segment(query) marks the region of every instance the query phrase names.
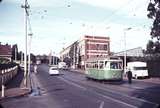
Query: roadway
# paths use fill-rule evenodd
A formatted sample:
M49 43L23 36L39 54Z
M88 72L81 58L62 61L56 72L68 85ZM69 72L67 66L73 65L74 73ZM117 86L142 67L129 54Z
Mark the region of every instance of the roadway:
M35 96L31 94L31 95L25 97L10 99L6 101L3 101L2 104L5 108L15 108L13 107L20 108L74 108L156 108L160 102L160 85L152 83L147 83L140 80L141 81L133 80L133 84L129 85L126 80L119 82L111 82L109 81L101 82L93 80L88 80L86 79L84 74L76 73L78 72L65 71L61 71L61 75L57 76L50 76L48 73L49 67L46 65L42 65L38 66L38 72L36 75L32 73L32 77L33 81L40 91L40 95Z

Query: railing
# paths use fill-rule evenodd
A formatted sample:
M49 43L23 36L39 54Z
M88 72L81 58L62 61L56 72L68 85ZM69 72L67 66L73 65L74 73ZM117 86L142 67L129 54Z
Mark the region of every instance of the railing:
M14 66L14 67L2 70L0 70L0 85L5 84L10 80L17 74L18 66Z

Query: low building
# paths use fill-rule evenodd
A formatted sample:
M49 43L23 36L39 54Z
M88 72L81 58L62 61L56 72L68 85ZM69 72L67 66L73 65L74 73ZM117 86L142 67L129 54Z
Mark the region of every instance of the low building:
M11 61L12 54L12 50L11 45L5 44L7 45L2 45L0 42L0 58L2 59L6 59L10 61Z
M90 36L86 35L84 36L69 46L63 49L60 53L60 57L62 61L65 61L66 57L70 62L70 66L73 68L79 68L84 69L85 63L86 60L90 58L101 57L107 57L110 53L110 39L109 37L101 36Z
M142 47L138 47L136 48L131 49L124 51L118 52L113 54L114 56L118 56L122 57L126 54L127 57L144 57L143 51Z

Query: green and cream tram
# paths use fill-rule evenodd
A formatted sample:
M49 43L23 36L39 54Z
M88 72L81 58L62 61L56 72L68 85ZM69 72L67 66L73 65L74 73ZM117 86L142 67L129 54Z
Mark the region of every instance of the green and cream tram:
M100 80L122 80L123 78L123 69L122 60L116 57L110 57L108 58L98 58L88 59L85 64L85 69L86 67L85 71L86 77L89 78Z

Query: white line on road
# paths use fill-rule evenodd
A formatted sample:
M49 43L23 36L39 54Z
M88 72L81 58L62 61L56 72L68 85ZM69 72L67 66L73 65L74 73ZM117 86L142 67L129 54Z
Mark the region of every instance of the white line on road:
M142 102L153 104L153 105L158 106L158 104L153 102L148 101L143 99L138 98L129 96L130 95L121 94L123 93L116 92L112 90L108 90L107 88L107 90L99 87L99 86L92 85L92 86L102 90L110 92L116 94L120 94L118 95L124 96L128 98L138 100ZM104 96L103 94L98 93L94 91L93 92L100 96L105 97L103 98L107 98L113 101L126 105L132 108L138 108L138 107L124 102L120 100L118 100L108 96ZM88 89L78 84L71 81L69 81L65 79L62 77L59 78L69 84L71 84L75 86L84 90L86 90Z
M104 101L101 101L100 106L99 108L103 108L104 106Z
M139 108L135 106L121 101L113 98L111 97L105 96L102 94L96 92L92 90L93 94L94 92L95 94L108 99L118 103L123 104L130 107L131 108ZM84 90L86 90L88 89L84 87L79 85L79 84L74 83L63 78L64 77L59 77L60 79L69 84L71 84L75 86ZM103 106L103 103L101 103L102 105L101 104L102 108L103 108L104 104Z
M106 96L99 93L93 91L94 93L102 97L113 101L127 106L133 108L137 108L139 107L126 103L121 101L113 98L111 97ZM102 108L103 108L103 107L102 106Z
M69 84L75 86L84 90L88 90L86 88L81 86L77 84L67 80L62 77L60 77L58 78Z
M121 85L124 87L136 89L144 89L144 88L136 86L126 85Z
M112 90L100 88L99 86L94 86L96 85L93 86L92 84L92 86L102 90L110 92L116 94L127 97L128 98L138 100L142 102L152 104L156 106L158 106L158 104L153 102L148 101L143 99L138 98L129 96L130 95L123 94L119 92L116 92Z

